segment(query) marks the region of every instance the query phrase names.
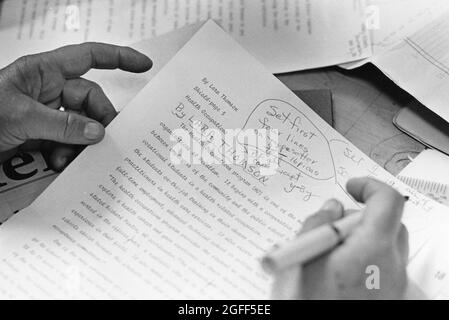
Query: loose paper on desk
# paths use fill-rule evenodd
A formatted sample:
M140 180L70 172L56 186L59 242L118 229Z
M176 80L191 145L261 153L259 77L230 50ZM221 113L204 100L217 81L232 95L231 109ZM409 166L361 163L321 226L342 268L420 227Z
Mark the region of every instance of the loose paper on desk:
M413 159L411 163L404 168L404 169L398 174L405 177L409 177L418 179L430 181L442 184L449 185L449 156L435 150L429 149L420 153L417 157Z
M366 25L369 30L372 46L372 56L362 60L342 65L347 68L354 68L362 65L367 62L371 62L376 57L387 51L400 42L421 29L433 21L449 9L449 2L446 0L429 0L425 1L419 0L366 0Z
M142 40L132 44L131 47L151 57L154 66L147 72L138 74L124 72L120 70L103 70L91 69L84 77L99 84L117 111L121 111L135 96L193 36L202 26L205 23L195 23L150 39Z
M408 37L387 52L373 59L373 61L377 66L397 84L412 95L425 106L447 121L449 121L449 110L448 106L449 94L449 12L446 13L416 33Z
M128 44L165 33L193 23L203 22L210 18L215 19L218 23L274 73L285 72L327 66L367 58L371 53L367 31L364 24L364 0L322 0L250 1L232 0L216 1L206 0L176 1L156 0L117 1L105 0L87 1L32 0L26 1L6 0L0 3L0 43L9 49L0 53L0 67L25 54L49 50L62 45L87 41L97 41L121 44Z
M0 268L0 298L269 298L271 280L260 268L259 259L275 244L292 238L307 216L315 211L330 197L338 198L349 208L360 207L345 191L344 186L349 177L369 175L385 181L411 197L406 206L404 221L410 231L411 257L442 228L447 226L447 215L442 206L418 194L391 176L335 131L211 20L209 21L147 85L107 128L105 139L99 144L87 148L32 205L0 226L0 250L2 254ZM170 141L170 132L181 128L193 133L199 121L215 131L203 131L207 137L218 137L223 129L259 129L271 127L279 130L279 165L274 175L263 175L259 164L251 165L235 152L234 164L175 164L170 156L170 151L179 141ZM219 149L213 155L223 154Z
M199 29L203 23L198 23L146 40L141 41L131 46L152 57L153 63L152 69L148 72L139 74L123 72L119 70L92 70L83 77L93 80L100 84L108 97L118 111L122 109L176 53ZM26 207L56 178L57 173L49 169L48 165L39 151L21 152L15 158L0 165L0 223L6 221L13 213Z
M419 282L425 285L424 289L427 293L427 297L431 299L449 299L449 273L447 267L449 263L449 255L447 255L449 243L449 234L444 232L432 239L420 250L419 257L414 262L409 271L413 273L417 278ZM438 151L429 149L422 152L406 167L400 173L401 176L408 177L430 181L446 185L449 185L449 157Z
M368 62L372 62L399 86L411 94L425 106L449 122L449 109L446 104L449 99L449 0L432 0L428 1L412 0L372 0L368 2L367 11L372 13L372 20L370 24L373 47L373 56L355 63L344 64L344 67L353 68Z

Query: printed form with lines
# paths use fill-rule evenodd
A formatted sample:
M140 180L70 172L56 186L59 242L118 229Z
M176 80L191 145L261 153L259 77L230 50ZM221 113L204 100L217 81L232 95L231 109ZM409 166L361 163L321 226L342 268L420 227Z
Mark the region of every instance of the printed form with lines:
M440 17L433 21L417 32L406 37L386 52L372 58L372 62L397 84L412 95L425 106L447 121L449 121L449 108L447 108L447 101L449 101L449 34L447 30L449 26L449 13L446 9Z

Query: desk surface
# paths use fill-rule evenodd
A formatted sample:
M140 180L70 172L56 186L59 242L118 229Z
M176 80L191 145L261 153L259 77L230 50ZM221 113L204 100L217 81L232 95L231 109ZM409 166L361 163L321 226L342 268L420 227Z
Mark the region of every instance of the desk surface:
M395 176L419 153L426 148L423 145L403 133L394 126L392 122L393 117L399 110L412 102L414 98L398 87L371 64L354 70L348 71L335 67L292 73L278 76L278 78L292 90L323 89L328 89L332 91L334 107L334 128L376 162Z

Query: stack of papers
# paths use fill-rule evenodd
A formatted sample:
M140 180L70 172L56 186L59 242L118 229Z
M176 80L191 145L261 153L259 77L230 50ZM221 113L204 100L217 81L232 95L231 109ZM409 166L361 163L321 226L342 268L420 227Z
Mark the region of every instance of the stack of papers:
M415 0L370 0L368 4L372 14L377 15L377 24L372 25L371 36L373 47L373 56L358 62L343 65L347 68L353 68L370 61L375 65L399 86L408 92L425 106L449 122L449 110L448 106L449 94L449 0L431 0L427 1Z
M425 246L420 250L419 257L410 269L410 272L415 274L419 282L423 284L428 298L435 299L449 299L449 280L448 276L449 272L449 256L447 255L449 243L449 237L447 232L441 232L427 242ZM449 156L435 150L425 150L412 160L410 164L401 171L399 175L407 177L425 180L445 185L449 185Z
M0 53L0 66L4 66L20 56L53 49L62 45L87 41L100 41L132 46L152 57L156 65L147 74L119 76L92 71L86 77L101 84L121 113L108 129L104 142L87 148L74 162L33 204L0 226L0 249L3 261L0 268L0 298L263 298L269 297L271 279L260 270L259 260L275 243L292 238L308 215L317 210L326 198L338 198L349 208L360 208L344 190L345 182L353 176L371 176L384 181L411 198L406 205L404 221L410 233L410 254L409 275L429 297L444 297L449 288L442 274L449 273L449 259L439 254L449 222L446 208L411 189L386 172L334 130L271 74L341 64L349 69L371 61L424 104L447 120L449 116L445 103L448 90L446 56L449 3L444 0L420 1L345 0L289 1L269 6L267 2L227 0L214 2L200 0L187 2L82 0L64 5L58 0L0 1L0 41L11 50ZM214 129L275 127L295 141L279 139L284 152L275 176L261 176L258 168L244 162L213 166L173 165L170 161L170 133L179 128L192 130L195 119ZM381 13L379 29L367 27L365 13ZM287 115L296 121L280 123L279 119ZM55 178L50 172L44 179Z
M0 249L2 253L0 298L264 298L269 296L271 280L261 269L258 261L274 244L294 237L304 220L321 206L324 200L333 197L341 200L347 208L360 208L344 190L345 183L350 177L368 175L384 181L410 197L405 209L404 220L410 234L410 271L416 262L424 263L418 254L424 246L449 225L446 208L422 196L387 173L333 129L213 22L204 25L137 95L109 126L104 140L99 144L87 148L32 205L0 226ZM194 121L198 121L214 130L214 137L227 128L261 129L267 126L280 130L279 146L283 151L275 175L261 175L260 168L237 156L231 164L173 164L171 133L180 127L193 134L196 126ZM421 283L414 270L410 275L424 290L428 283ZM439 266L444 262L436 257Z
M0 53L0 67L7 65L22 55L50 50L63 45L91 41L96 41L127 45L189 26L213 19L273 73L281 73L339 64L347 68L353 68L368 62L376 64L385 74L415 97L424 105L445 119L449 121L449 110L446 106L449 97L448 62L448 34L449 2L445 0L337 0L289 0L278 2L228 0L220 1L201 0L193 1L156 1L138 0L134 1L84 0L63 3L58 0L41 1L37 0L21 1L5 0L0 3L0 42L9 49Z
M416 178L430 181L435 182L446 185L449 185L449 156L446 155L438 151L429 149L422 152L415 158L414 158L410 164L401 171L399 175L407 177Z
M86 0L64 2L57 0L32 0L26 1L6 0L0 3L0 42L9 49L0 53L0 67L13 61L24 54L50 50L62 45L90 41L97 41L121 44L130 44L143 39L148 39L193 24L212 18L248 50L273 73L277 73L314 68L348 62L369 57L371 53L368 33L364 23L365 13L364 0L321 0L317 1L303 0L288 0L280 2L228 0L221 1L199 0L194 1L138 0L134 1Z

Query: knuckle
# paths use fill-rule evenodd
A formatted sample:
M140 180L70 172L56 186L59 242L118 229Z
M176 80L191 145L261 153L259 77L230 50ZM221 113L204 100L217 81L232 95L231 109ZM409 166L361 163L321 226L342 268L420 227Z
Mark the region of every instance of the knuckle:
M19 104L12 108L9 112L6 121L6 123L11 130L14 131L17 136L25 139L29 139L33 138L26 123L28 120L32 119L33 114L32 113L32 107L28 105Z
M75 115L69 112L65 112L61 111L61 120L60 118L61 124L61 130L58 131L59 139L62 140L66 140L72 137L76 130L77 126L77 121Z
M118 48L118 51L121 53L129 53L133 54L137 51L136 50L128 46L122 46Z
M395 189L387 185L383 185L383 186L380 191L381 192L389 199L392 203L397 204L404 202L404 199L402 195Z
M15 84L20 86L27 90L28 93L31 94L35 92L36 88L36 83L39 83L41 75L42 55L37 54L35 55L29 55L23 56L16 60L11 66L11 70Z
M30 55L26 55L19 58L15 61L15 64L20 67L25 67L31 63L32 57Z
M93 92L98 93L102 93L103 91L101 87L98 83L94 82L91 81L90 83L91 89Z
M19 58L15 61L13 65L15 66L17 71L25 77L33 67L36 63L36 62L38 55L26 55Z
M73 136L75 133L77 129L78 123L79 122L75 114L68 112L64 112L65 116L65 126L63 132L63 138L66 139Z

